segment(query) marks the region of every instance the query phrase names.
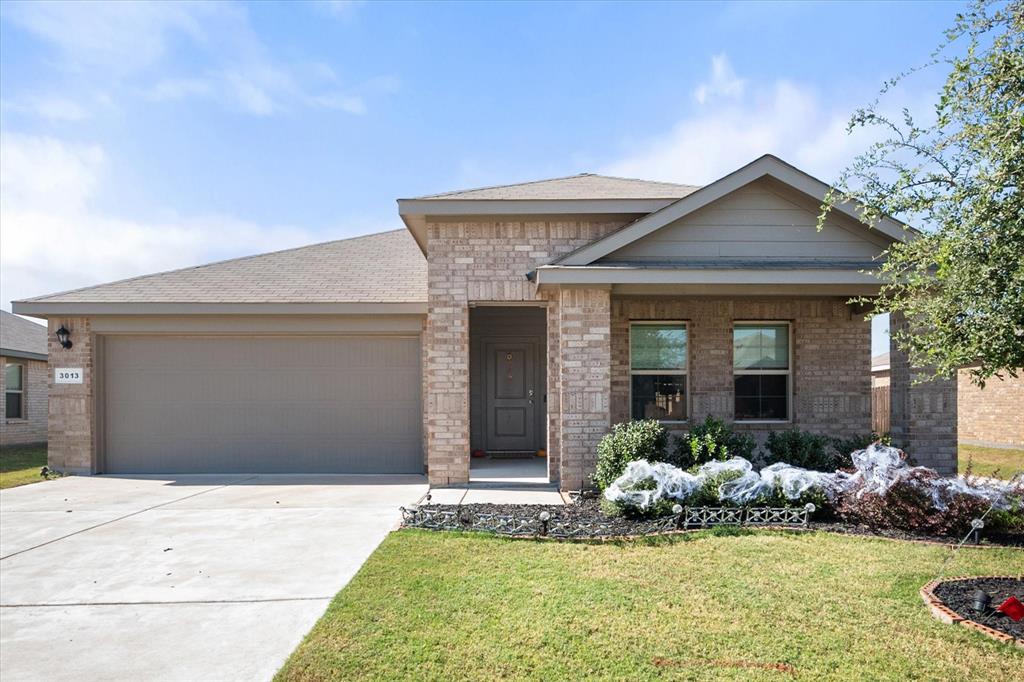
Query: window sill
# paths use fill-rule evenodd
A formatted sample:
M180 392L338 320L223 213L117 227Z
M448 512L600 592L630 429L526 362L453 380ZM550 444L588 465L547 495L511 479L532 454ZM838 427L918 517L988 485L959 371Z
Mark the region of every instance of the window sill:
M752 425L775 424L779 425L780 424L791 424L793 420L734 420L733 424L748 424Z
M6 418L5 423L10 424L14 424L27 423L30 421L26 418Z

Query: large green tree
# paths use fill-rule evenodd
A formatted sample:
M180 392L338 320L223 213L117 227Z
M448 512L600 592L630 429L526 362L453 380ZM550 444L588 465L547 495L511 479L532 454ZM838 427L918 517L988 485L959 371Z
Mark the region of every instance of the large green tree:
M1005 2L978 0L959 16L928 64L889 80L877 101L853 115L848 129L870 128L882 137L847 167L824 202L820 225L836 202L851 201L861 206L868 223L888 213L920 227L920 236L890 247L879 273L884 282L875 304L876 313L898 313L914 321L914 333L896 332L893 339L917 367L934 367L937 375L952 376L960 366L973 366L972 378L981 385L992 375L1017 375L1024 364L1024 201L1020 190L1024 174L1024 0ZM922 123L906 109L897 117L884 115L881 102L894 95L893 88L920 69L945 67L950 69L929 123Z

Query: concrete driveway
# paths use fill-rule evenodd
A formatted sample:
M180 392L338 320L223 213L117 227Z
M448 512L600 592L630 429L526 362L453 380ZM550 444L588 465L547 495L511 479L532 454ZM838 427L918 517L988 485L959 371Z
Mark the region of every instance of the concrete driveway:
M0 677L6 682L25 680L268 680L324 611L331 597L344 586L399 519L397 506L414 502L428 489L424 478L417 476L232 476L116 477L74 477L0 491Z

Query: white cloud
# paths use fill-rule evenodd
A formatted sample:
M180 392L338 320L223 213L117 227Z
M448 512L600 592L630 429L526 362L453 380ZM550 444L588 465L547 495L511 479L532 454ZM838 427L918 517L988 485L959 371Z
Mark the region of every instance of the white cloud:
M704 103L676 123L670 130L630 144L632 150L600 170L609 174L700 184L711 182L764 154L771 153L826 181L834 180L843 167L876 138L877 131L858 131L851 135L846 134L846 123L857 102L824 95L811 86L783 79L748 88L735 84L743 81L735 76L723 54L713 59L711 76L704 92ZM867 89L863 99L869 99L873 93Z
M333 69L320 61L288 63L277 60L252 26L245 6L225 3L135 2L117 3L14 3L4 17L53 47L62 56L61 65L78 80L101 81L103 88L126 84L151 102L163 102L201 96L248 114L266 116L305 107L324 108L362 115L367 109L366 94L379 95L394 91L379 85L397 81L383 77L371 80L361 86L340 87ZM197 63L196 72L170 77L160 75L183 48L196 51L188 60ZM342 4L326 8L341 17L355 10Z
M3 100L2 109L18 113L34 115L50 121L67 122L78 122L90 117L90 112L79 103L63 96L55 95L28 95L15 100Z
M95 210L90 202L102 186L108 161L101 147L90 145L72 145L50 138L3 133L0 142L0 305L8 309L10 301L142 274L315 242L319 238L306 230L289 226L264 226L222 215L188 217L152 222L127 220Z
M105 2L78 1L74 2L12 2L6 6L5 17L55 46L69 65L80 71L99 68L119 74L126 74L146 69L163 56L170 38L177 32L197 39L203 35L201 24L203 19L215 13L223 14L228 8L209 3L137 2Z
M710 81L701 84L694 90L694 97L700 104L704 104L710 99L721 97L738 98L742 96L745 86L745 80L738 77L734 71L725 53L712 57L712 69Z

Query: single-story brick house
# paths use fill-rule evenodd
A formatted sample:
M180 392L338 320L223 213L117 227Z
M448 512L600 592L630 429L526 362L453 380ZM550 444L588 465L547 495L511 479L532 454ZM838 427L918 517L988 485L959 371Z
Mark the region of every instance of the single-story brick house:
M0 424L0 446L42 443L47 440L48 407L47 368L47 331L45 327L0 309L0 366L3 370L0 380L0 407L5 417Z
M589 174L398 200L406 229L173 271L14 303L16 312L48 318L51 333L50 456L53 467L76 472L423 472L435 485L467 482L473 449L501 453L546 451L549 479L567 490L583 486L594 467L596 443L615 421L654 416L679 429L712 413L756 434L792 426L846 436L870 431L870 325L849 297L877 293L878 281L865 271L892 241L913 238L913 230L890 218L869 229L850 205L834 211L820 233L814 225L827 185L772 156L765 156L702 188ZM912 386L906 362L894 374L893 435L925 464L955 471L956 392L943 382ZM54 369L81 369L82 383L54 383ZM62 348L53 334L62 326L71 333L72 348Z

